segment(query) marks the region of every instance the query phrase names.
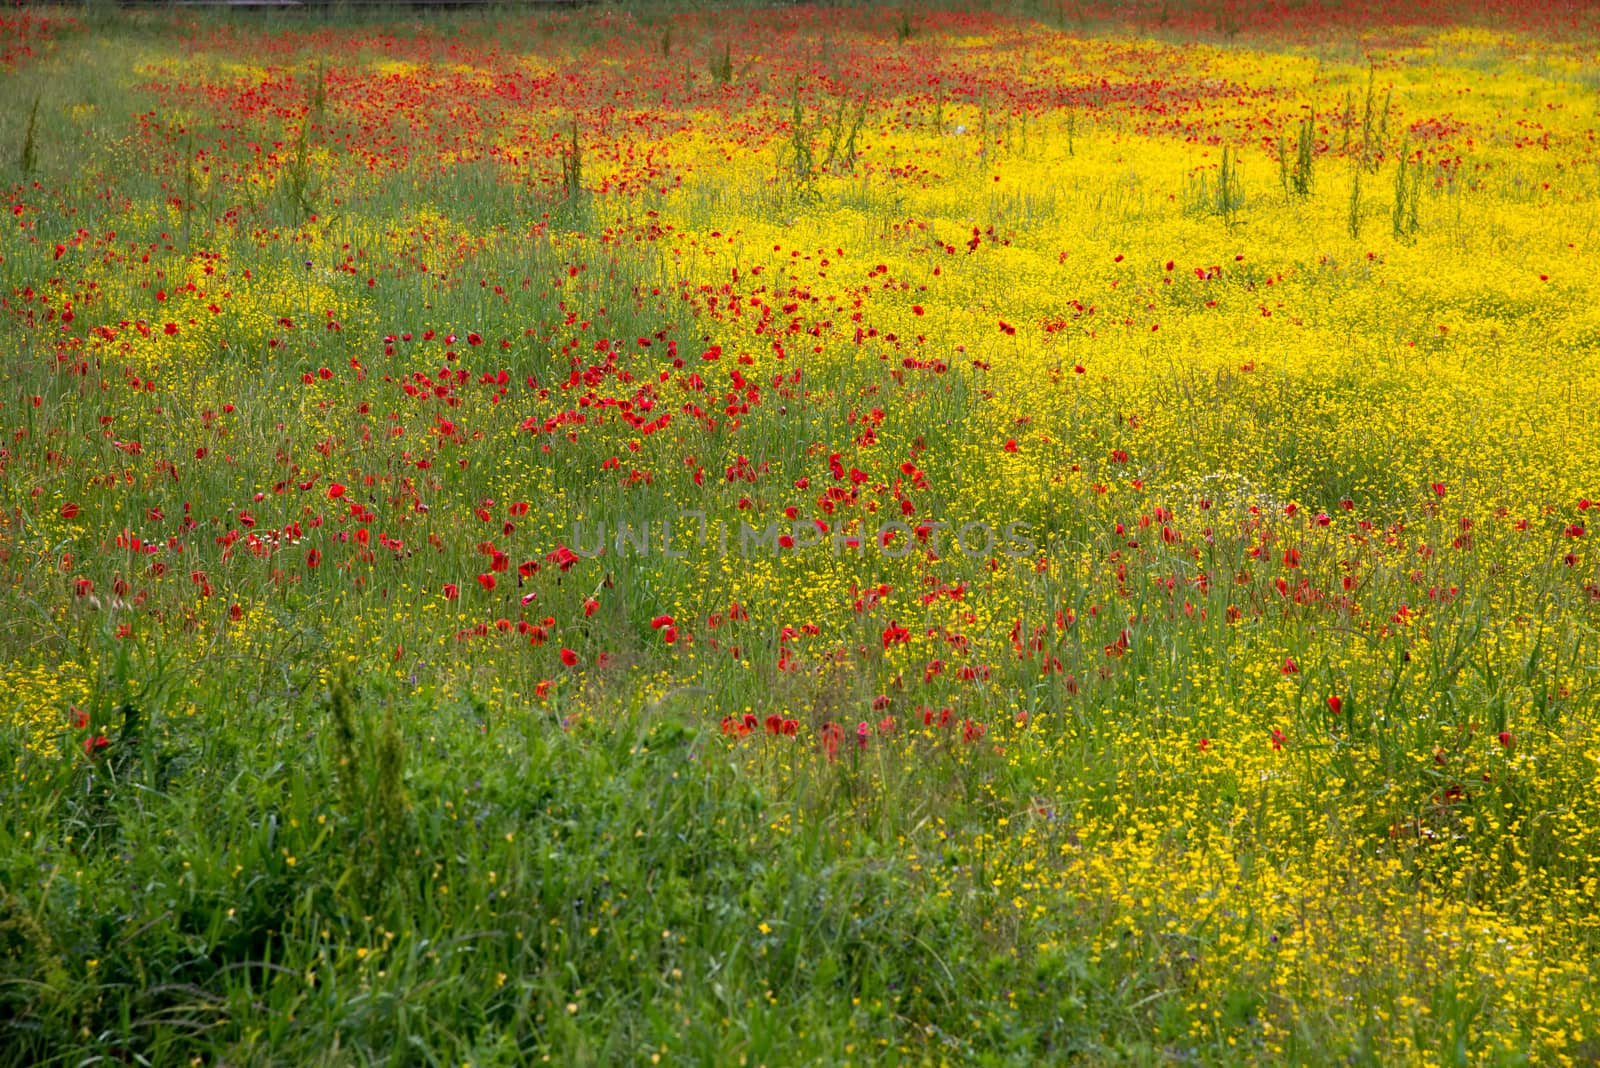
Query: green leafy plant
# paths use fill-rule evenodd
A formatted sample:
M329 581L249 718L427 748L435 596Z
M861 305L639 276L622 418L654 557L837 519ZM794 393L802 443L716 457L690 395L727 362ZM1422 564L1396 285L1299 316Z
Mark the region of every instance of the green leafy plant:
M322 184L313 163L310 136L313 127L320 127L323 121L326 99L326 65L319 60L314 74L307 84L306 109L296 133L290 157L282 172L280 188L296 226L317 215L318 201L322 192Z
M1225 225L1231 227L1236 224L1246 200L1236 158L1231 148L1224 148L1214 179L1198 175L1189 177L1185 193L1185 213L1197 218L1214 217L1222 219Z
M1313 114L1301 120L1298 129L1294 158L1291 164L1286 139L1280 134L1277 144L1277 153L1280 171L1280 178L1286 197L1292 195L1307 199L1312 193L1315 152L1315 120Z
M561 182L563 198L570 203L578 202L582 195L582 148L580 140L577 121L575 117L569 121L566 142L562 145L561 158L562 177Z
M1225 147L1220 162L1213 194L1214 211L1229 226L1235 224L1245 200L1236 157L1232 149Z
M1422 172L1421 164L1409 161L1409 144L1403 144L1397 162L1391 219L1393 236L1397 239L1408 239L1415 236L1420 228L1418 217Z
M731 56L731 43L725 40L720 51L713 53L709 63L709 71L714 83L720 85L728 85L732 80L734 71Z
M350 839L348 855L351 875L359 894L374 906L389 892L390 884L408 862L413 832L404 780L404 747L392 705L385 708L380 726L360 717L360 697L348 672L341 672L329 688L327 707L332 726L334 773L341 810Z
M1362 224L1361 211L1361 170L1359 166L1353 170L1350 196L1348 204L1347 219L1347 231L1352 239L1359 239Z
M835 171L848 171L853 169L858 152L857 142L867 111L867 100L864 95L853 102L847 96L841 95L838 99L833 120L828 129L828 144L821 165L824 170Z
M810 134L806 128L804 111L800 91L800 80L797 74L792 83L790 98L790 132L788 144L788 170L798 191L805 195L812 193L815 176L815 165Z
M39 97L36 93L30 107L18 161L19 170L26 176L32 175L37 167L37 147L36 143Z

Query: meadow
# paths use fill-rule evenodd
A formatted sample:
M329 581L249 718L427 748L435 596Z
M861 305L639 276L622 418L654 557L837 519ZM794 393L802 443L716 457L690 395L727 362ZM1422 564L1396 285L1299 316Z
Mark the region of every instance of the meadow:
M0 1065L1600 1064L1600 12L1584 2L1138 1L945 8L648 6L288 14L30 7L0 10Z

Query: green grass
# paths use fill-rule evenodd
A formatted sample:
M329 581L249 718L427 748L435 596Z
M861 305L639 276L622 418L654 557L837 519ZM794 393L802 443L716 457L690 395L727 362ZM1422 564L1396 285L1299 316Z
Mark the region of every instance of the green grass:
M665 708L621 710L606 723L564 730L552 715L490 707L468 694L401 698L336 683L331 695L288 696L233 710L224 688L202 692L188 714L158 703L133 713L140 721L94 761L28 762L6 790L0 868L0 1003L8 1064L76 1063L87 1057L287 1064L390 1063L635 1063L659 1053L672 1063L822 1063L853 1047L865 1056L1010 1054L1020 1063L1042 1048L1110 1053L1097 1022L1118 1013L1140 1020L1142 989L1069 953L1020 967L976 918L989 895L976 883L955 897L936 897L877 828L855 824L847 804L830 817L782 829L796 809L731 766L715 732ZM1022 1029L988 1030L983 1020L1013 996L1053 1007ZM848 770L837 780L802 784L819 801L848 790ZM959 824L966 806L953 798L942 818ZM1081 919L1065 914L1053 925L1066 935Z

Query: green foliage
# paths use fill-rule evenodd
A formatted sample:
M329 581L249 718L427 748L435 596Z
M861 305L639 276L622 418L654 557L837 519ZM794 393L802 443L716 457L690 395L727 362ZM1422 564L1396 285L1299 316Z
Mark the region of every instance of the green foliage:
M1225 146L1214 178L1191 177L1188 182L1185 205L1187 214L1197 217L1218 217L1230 228L1239 221L1239 215L1246 202L1235 154L1231 148Z
M1418 216L1422 174L1421 163L1409 161L1409 144L1402 144L1397 163L1391 220L1393 236L1398 240L1410 239L1415 236L1420 228Z
M805 114L800 91L800 79L797 73L793 80L790 96L790 134L787 149L788 156L786 169L792 179L796 195L802 200L815 198L816 169L811 137L805 122Z
M1296 140L1294 161L1291 165L1286 139L1280 134L1277 143L1277 154L1280 172L1280 180L1286 196L1292 195L1308 199L1312 192L1315 154L1315 117L1312 113L1300 121Z
M872 838L803 831L789 838L771 833L774 800L718 759L697 725L656 708L570 731L541 716L489 709L478 699L403 701L380 690L361 692L341 674L320 702L241 706L208 699L194 739L210 753L158 796L115 793L106 802L120 829L114 850L64 822L43 764L23 767L35 788L7 808L2 874L26 862L17 829L72 868L72 880L0 882L0 1064L36 1064L76 1053L122 1060L318 1063L332 1047L357 1060L409 1060L418 1043L457 1064L494 1050L518 1060L624 1060L643 1050L736 1052L761 1047L773 1061L809 1060L844 1040L892 1039L943 1020L964 986L991 979L964 964L962 925L953 906L921 899L904 864L883 858ZM740 1029L729 1034L683 1027L682 1020L716 1020L728 1002L747 1007ZM798 1034L788 1021L802 1003L817 1022ZM431 759L407 770L424 730ZM398 722L417 724L419 740L402 741ZM225 732L234 743L224 748L198 740Z
M24 176L31 176L37 168L37 154L36 137L39 96L35 94L29 111L23 139L18 158L18 167Z
M822 169L833 172L847 172L852 170L858 154L857 144L867 114L867 101L865 96L852 102L847 96L841 94L836 102L834 117L827 129L828 142L821 164Z
M732 81L734 70L731 54L731 42L725 40L720 51L713 53L709 62L709 71L714 84L721 85L727 85Z
M410 863L414 831L404 784L404 749L392 705L385 708L380 727L360 716L359 699L348 674L342 672L329 689L328 710L332 722L333 778L337 787L340 818L346 837L352 884L372 912L386 899L389 889Z
M576 203L582 196L582 152L576 117L569 121L568 138L562 149L561 162L561 184L563 198L570 203Z
M65 955L47 932L34 911L5 885L0 884L0 1034L14 1044L14 1064L42 1047L24 1027L41 1018L70 1023L76 1016L74 1001L77 991L63 959ZM12 1059L1 1053L0 1059Z
M1365 94L1361 124L1362 140L1360 159L1363 167L1368 168L1374 166L1375 142L1373 125L1375 101L1375 65L1369 69L1369 77Z
M859 152L858 143L867 115L868 101L864 96L852 100L848 94L840 94L832 104L831 118L825 109L816 120L808 121L798 73L792 81L789 97L789 134L782 159L782 173L794 198L803 203L813 203L821 196L816 184L823 174L851 174Z
M1233 225L1237 220L1238 213L1244 203L1244 197L1241 180L1238 173L1237 161L1232 149L1225 147L1222 154L1213 195L1214 211L1228 225Z
M325 116L326 94L326 71L324 63L318 60L313 77L307 82L305 110L297 128L290 155L280 175L279 191L288 210L292 224L298 226L315 216L323 188L312 157L313 150L312 131L321 128Z
M1352 171L1351 188L1347 212L1347 229L1349 236L1353 239L1359 239L1362 223L1361 188L1361 169L1358 167Z

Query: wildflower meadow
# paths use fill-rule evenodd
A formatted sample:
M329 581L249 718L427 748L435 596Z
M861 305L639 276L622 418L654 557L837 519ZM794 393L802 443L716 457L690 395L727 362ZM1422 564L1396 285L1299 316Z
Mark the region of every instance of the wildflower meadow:
M961 5L734 6L625 0L572 7L204 9L6 6L0 24L0 1065L1600 1064L1600 9L1583 0L992 0Z

